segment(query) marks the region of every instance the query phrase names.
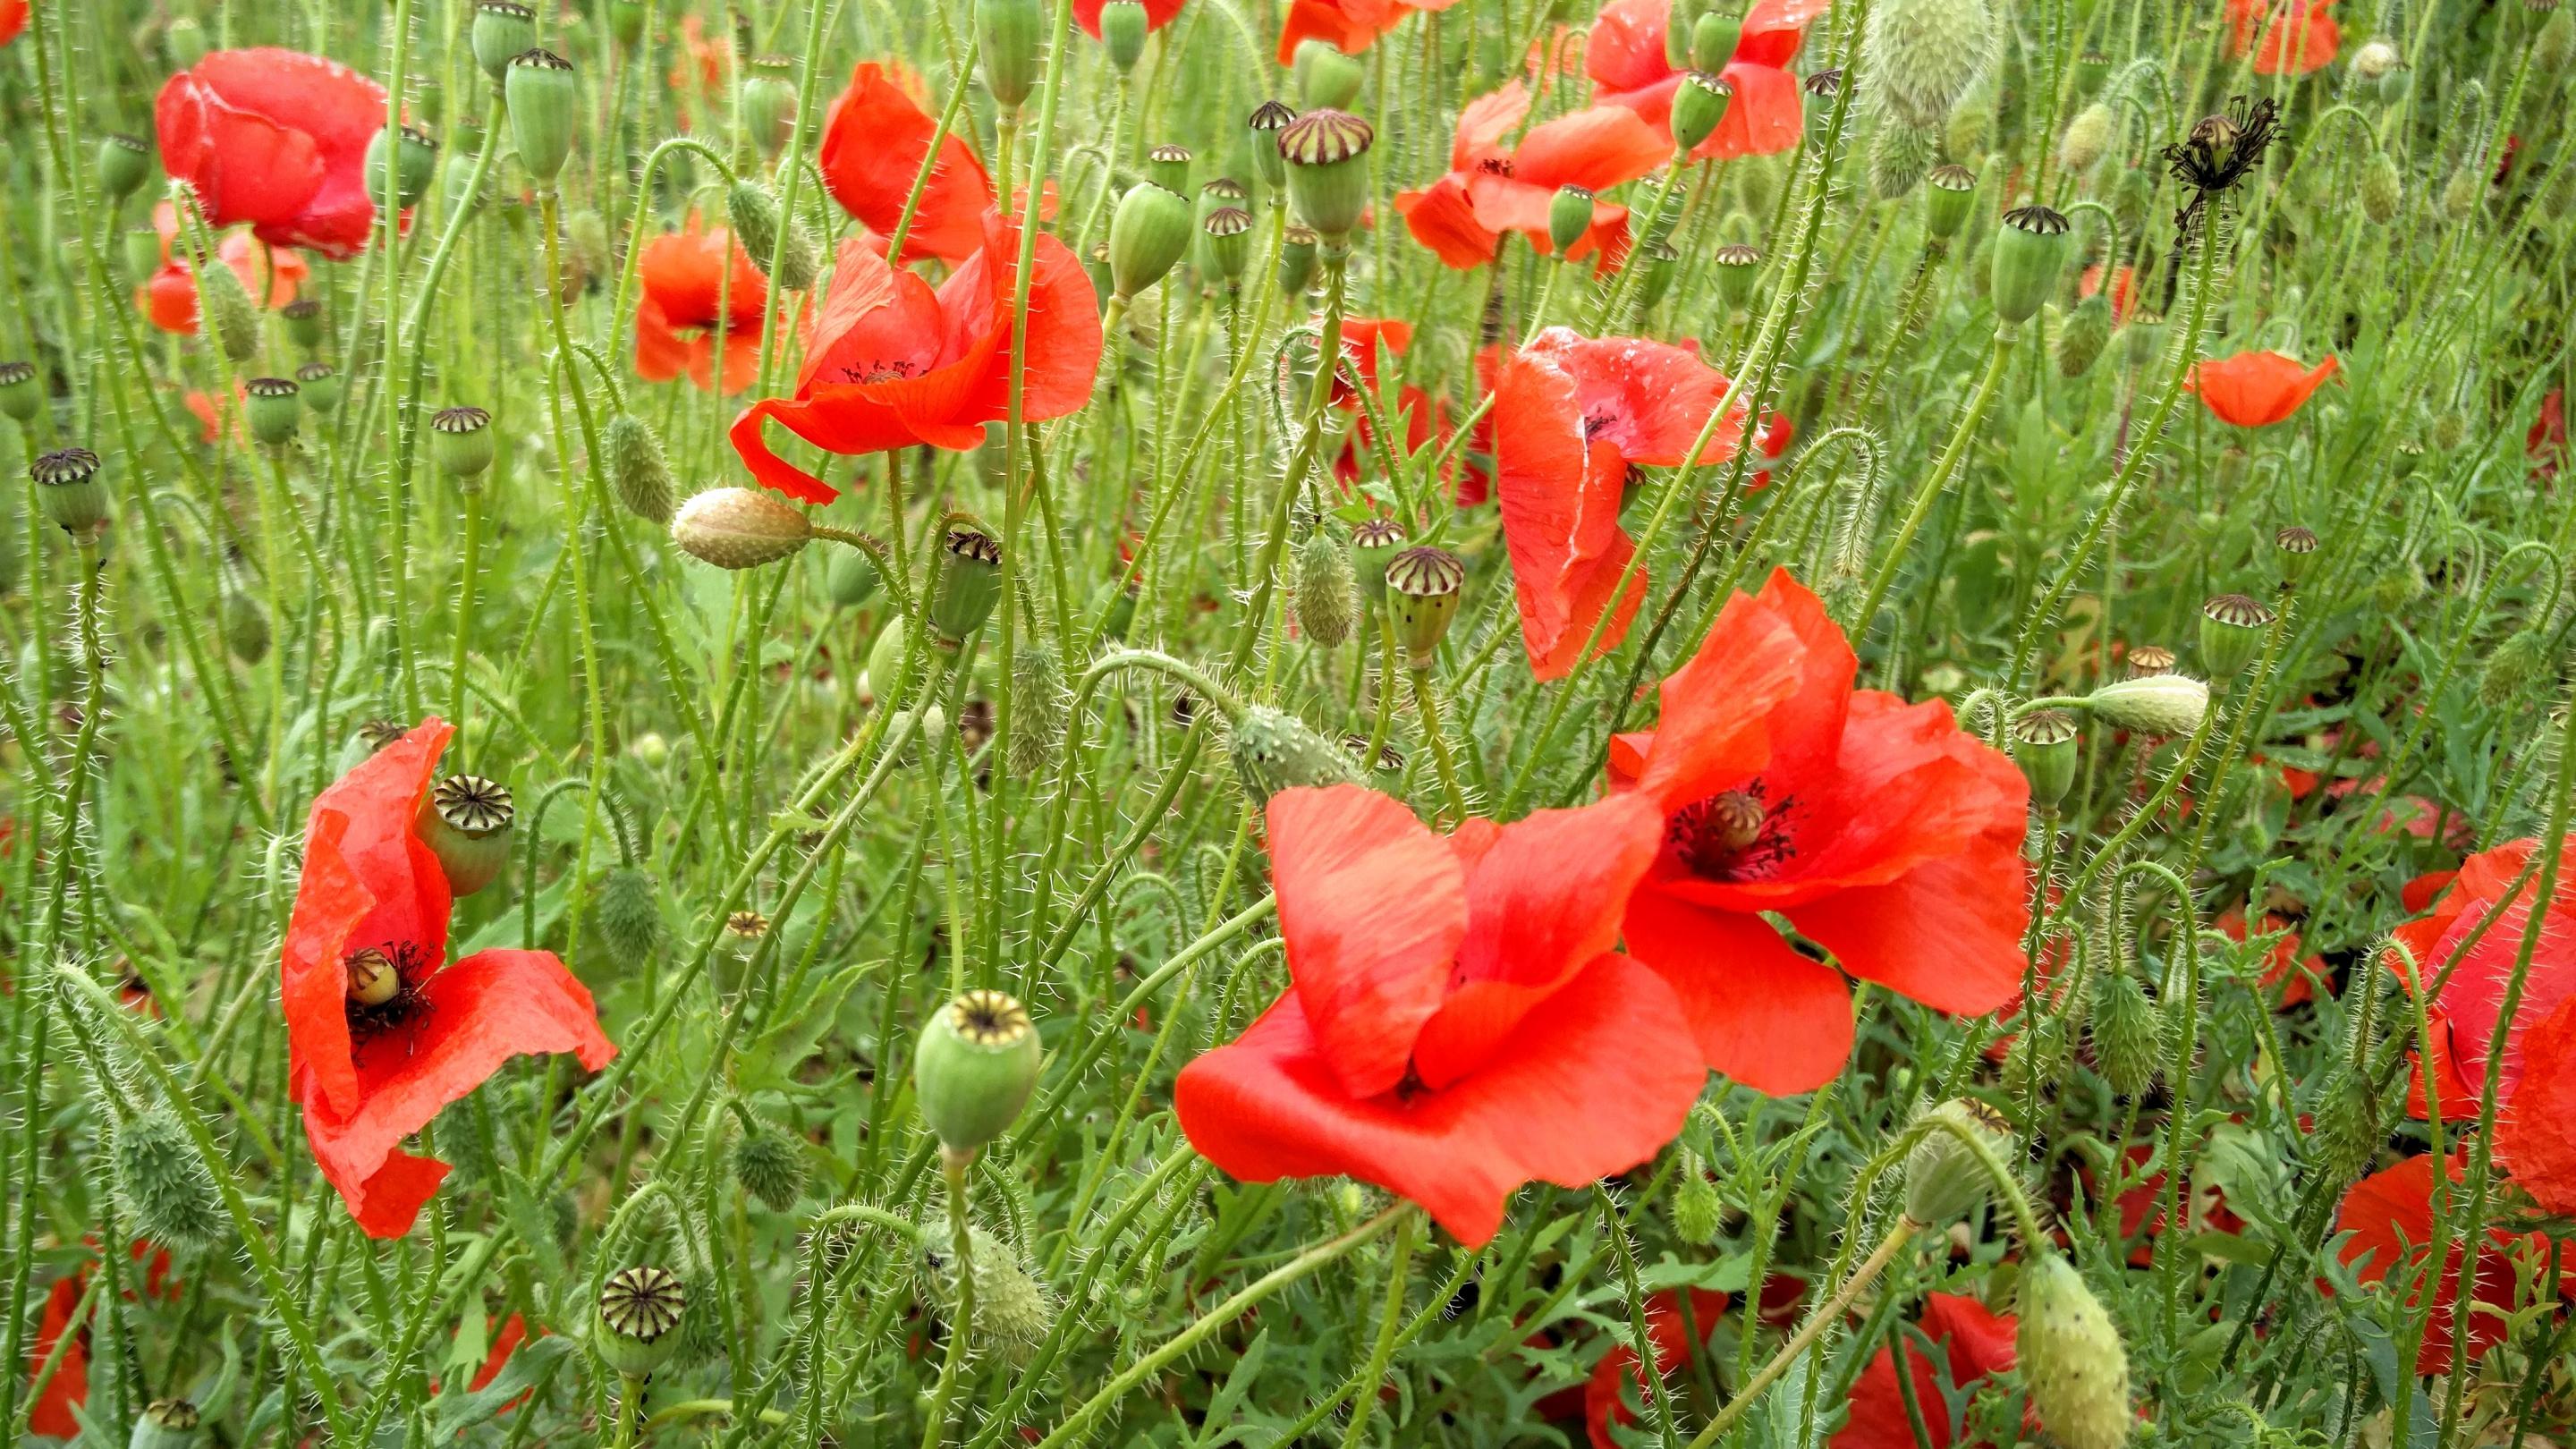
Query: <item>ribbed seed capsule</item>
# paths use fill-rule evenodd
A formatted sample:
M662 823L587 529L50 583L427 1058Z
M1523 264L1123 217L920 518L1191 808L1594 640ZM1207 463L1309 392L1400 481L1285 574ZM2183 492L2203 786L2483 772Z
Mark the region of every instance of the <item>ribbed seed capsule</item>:
M1266 187L1277 188L1284 184L1285 164L1278 145L1278 134L1296 119L1296 111L1276 98L1263 101L1250 112L1246 121L1256 173Z
M462 482L476 478L491 466L496 456L496 443L489 429L490 415L478 406L462 405L442 409L433 415L430 425L432 459L442 474Z
M1691 71L1684 75L1673 96L1670 122L1677 152L1692 153L1712 135L1731 105L1734 87L1722 77L1702 71Z
M532 7L509 0L478 0L469 34L470 47L478 65L496 85L502 82L511 59L539 44L536 16Z
M1638 293L1639 312L1651 311L1668 293L1678 267L1681 253L1667 241L1649 240L1639 248L1645 260Z
M42 409L45 400L34 364L24 361L0 362L0 412L21 424L32 421Z
M365 157L364 174L369 197L380 202L385 193L387 154L390 149L393 169L392 184L397 205L406 209L415 204L426 191L436 172L438 146L433 136L417 127L405 125L392 132L379 129L371 140ZM390 148L386 138L393 137Z
M97 172L100 184L111 199L120 201L137 190L150 175L151 147L147 142L128 134L112 133L102 138L97 152Z
M2212 679L2226 679L2244 671L2259 653L2264 633L2275 621L2274 611L2243 594L2220 594L2204 602L2199 629L2199 654Z
M1977 181L1976 174L1961 165L1945 164L1932 168L1926 175L1926 226L1931 238L1945 240L1958 234L1967 222Z
M2078 728L2072 717L2062 710L2039 710L2014 720L2010 728L2011 753L2028 781L2032 808L2052 817L2073 785L2078 762Z
M1342 111L1327 108L1307 111L1279 133L1278 149L1287 166L1286 183L1292 206L1303 222L1325 239L1346 237L1368 207L1369 183L1365 158L1374 141L1374 131L1367 121Z
M1190 169L1194 158L1191 150L1182 144L1166 142L1153 147L1147 154L1149 179L1178 195L1187 196L1190 189Z
M1292 224L1284 230L1278 265L1278 283L1283 294L1292 297L1302 296L1312 284L1317 269L1319 237L1309 228Z
M1366 519L1354 528L1351 539L1351 567L1365 602L1373 607L1383 602L1387 593L1387 569L1404 545L1407 536L1402 526L1392 517L1379 516Z
M800 511L772 494L747 488L718 488L695 494L678 507L669 528L674 542L693 557L718 567L736 570L761 566L800 552L812 538L811 524Z
M1350 637L1355 615L1352 563L1349 553L1320 527L1301 547L1294 596L1297 623L1307 638L1320 648L1334 649Z
M298 347L310 350L320 345L323 339L323 312L319 302L305 297L288 304L279 314L290 342Z
M1385 581L1397 643L1405 650L1410 668L1429 669L1458 611L1465 573L1463 561L1449 551L1429 545L1402 550L1387 566Z
M2017 325L2036 315L2055 287L2072 249L2071 224L2065 215L2042 205L2029 205L2007 212L1995 243L1990 292L1994 308L2002 323Z
M453 896L468 897L489 886L507 865L515 807L509 789L486 777L459 773L442 778L425 798L414 832L439 859Z
M1201 225L1202 270L1211 281L1232 284L1238 282L1248 267L1253 220L1249 212L1234 206L1224 206L1210 212Z
M1169 272L1189 248L1192 210L1188 201L1178 192L1150 180L1130 188L1113 213L1108 247L1114 298L1129 300Z
M108 518L105 486L96 479L101 464L97 455L86 448L68 447L39 455L30 466L30 475L38 486L38 496L48 521L76 536L85 535L102 527Z
M579 105L579 87L572 62L548 50L534 46L510 58L504 79L509 118L521 163L541 189L551 189L568 159L575 134Z
M928 617L935 639L953 649L990 618L1001 596L1001 552L999 542L979 530L953 527L943 543L945 554L937 593L929 604Z
M685 1315L687 1295L679 1279L666 1269L649 1266L624 1268L608 1278L598 1300L598 1330L593 1336L594 1347L609 1368L627 1377L644 1378L667 1362L679 1345L678 1331Z
M127 1443L127 1449L191 1449L201 1440L201 1413L197 1405L185 1398L158 1399L147 1405L136 1422Z
M296 374L300 397L305 407L317 416L328 417L337 411L342 392L342 382L335 369L327 364L313 361L298 368Z
M1104 48L1113 65L1122 77L1130 74L1140 58L1150 30L1150 16L1140 0L1107 0L1100 8L1098 27Z
M1362 62L1321 38L1302 41L1294 52L1292 72L1302 104L1309 109L1342 109L1351 105L1366 78Z
M244 382L246 416L253 438L263 445L278 446L292 441L297 432L302 410L298 399L299 387L292 379L258 376Z
M1729 243L1718 247L1710 254L1719 295L1732 307L1742 309L1750 299L1754 284L1760 275L1763 259L1760 249L1745 243Z
M2293 525L2277 530L2274 543L2286 587L2297 583L2307 572L2321 542L2313 531L2303 526Z
M620 412L608 422L603 439L612 487L622 507L636 516L657 525L668 525L675 507L676 479L659 442L649 424L629 413Z
M980 52L980 72L987 90L1003 111L1017 111L1031 94L1039 76L1046 39L1048 10L1037 0L976 0L973 11Z
M744 136L764 157L775 158L791 137L799 98L794 79L797 62L787 57L765 56L753 59L740 92L739 123Z
M1020 1001L996 989L968 990L935 1013L920 1035L913 1066L916 1101L923 1118L946 1152L968 1156L988 1144L1018 1117L1036 1083L1042 1056L1038 1033Z
M2176 657L2171 650L2159 645L2138 645L2128 651L2127 662L2130 678L2141 678L2172 673L2177 663Z
M1551 199L1549 214L1549 236L1554 250L1560 257L1568 254L1590 232L1595 208L1595 194L1591 188L1570 183L1559 187Z

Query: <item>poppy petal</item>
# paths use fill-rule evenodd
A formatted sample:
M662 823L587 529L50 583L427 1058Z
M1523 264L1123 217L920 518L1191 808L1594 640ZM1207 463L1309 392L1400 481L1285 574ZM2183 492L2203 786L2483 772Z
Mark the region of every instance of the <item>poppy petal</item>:
M913 79L899 65L860 61L853 70L850 84L827 110L818 159L827 190L842 207L869 229L888 237L896 230L937 130L936 123L898 82ZM906 261L928 256L954 261L970 255L983 244L981 217L994 198L990 178L967 141L952 133L944 139L921 194L906 242Z
M1650 175L1668 159L1672 146L1631 109L1605 105L1595 106L1542 123L1527 132L1513 154L1513 175L1550 193L1567 184L1600 191Z
M1655 731L1622 736L1612 744L1613 776L1634 785L1669 812L1751 779L1771 758L1767 717L1803 683L1804 645L1785 619L1752 596L1739 594L1729 600L1712 627L1707 643L1659 687L1661 713Z
M2518 1031L2525 1068L2497 1120L2495 1145L2498 1158L2544 1211L2561 1216L2576 1216L2576 996L2571 996Z
M1625 926L1629 948L1665 980L1679 1002L1704 1064L1747 1087L1778 1097L1816 1090L1839 1074L1849 1055L1855 1032L1849 989L1837 972L1798 953L1762 918L1703 909L1651 882L1639 888L1629 901Z
M1493 261L1500 236L1481 224L1466 181L1455 173L1447 173L1424 190L1399 191L1393 203L1415 241L1432 251L1444 265L1464 271Z

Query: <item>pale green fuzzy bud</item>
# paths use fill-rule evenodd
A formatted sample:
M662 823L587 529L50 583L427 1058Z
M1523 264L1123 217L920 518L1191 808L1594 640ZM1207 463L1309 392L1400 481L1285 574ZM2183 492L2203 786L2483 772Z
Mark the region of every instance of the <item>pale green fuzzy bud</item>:
M613 490L623 508L636 516L657 525L668 525L673 518L676 478L650 425L629 413L619 412L608 423L603 440Z
M2086 703L2094 714L2115 726L2149 735L2170 736L2188 735L2198 728L2210 702L2206 683L2180 674L2161 674L2117 681L2095 690Z
M2396 161L2384 152L2376 152L2363 165L2358 179L2357 194L2364 216L2375 225L2386 225L2398 215L2404 200L2402 178Z
M2124 1344L2102 1305L2074 1267L2055 1251L2036 1245L2024 1245L2037 1255L2024 1264L2020 1286L2016 1360L2028 1386L2031 1407L2046 1432L2065 1449L2117 1449L2126 1442L2135 1422L2129 1401L2129 1374Z
M1870 9L1863 40L1862 73L1873 78L1879 102L1892 114L1919 127L1938 128L1988 69L2000 31L1988 0L1881 0Z
M648 961L663 940L664 926L656 885L649 874L636 866L619 866L603 877L598 895L597 916L601 938L620 967L637 967Z
M1697 1247L1709 1247L1717 1241L1721 1227L1722 1207L1718 1194L1697 1155L1684 1148L1682 1154L1672 1209L1673 1232L1684 1242Z
M2060 154L2066 169L2073 174L2089 170L2106 154L2113 139L2115 127L2113 114L2107 103L2095 102L2078 113L2068 124L2060 145Z
M2526 697L2535 685L2542 683L2552 670L2546 636L2537 629L2522 629L2504 639L2489 656L2481 670L2478 687L2480 702L2491 709L2500 709Z
M1015 713L1009 747L1009 768L1016 777L1035 780L1055 770L1063 743L1070 697L1056 650L1048 639L1033 637L1017 642L1013 659L1013 706Z
M249 360L257 351L260 329L258 310L236 272L228 265L201 257L194 269L198 285L200 311L208 331L231 361L238 363Z
M2465 220L2479 211L2486 185L2486 171L2481 167L2464 165L2453 172L2445 184L2440 200L2444 218L2455 223Z
M265 610L256 599L243 589L229 589L224 592L219 607L221 633L228 651L245 665L254 665L264 658L271 644L271 626Z
M811 524L801 512L775 495L752 489L734 487L706 490L687 499L674 513L669 530L675 543L691 556L715 566L733 570L750 568L781 560L801 550L812 539Z
M769 275L773 254L779 262L773 280L785 291L805 291L815 284L821 268L819 243L803 223L788 224L784 252L779 251L781 216L777 200L765 186L751 180L736 181L728 192L728 209L737 237L758 270Z
M1880 200L1894 200L1911 193L1938 159L1940 137L1936 129L1915 125L1892 116L1882 118L1873 138L1869 159L1869 175L1872 191Z
M1231 724L1227 748L1249 802L1264 806L1273 794L1287 788L1358 782L1359 770L1347 752L1291 714L1264 706L1252 706Z
M1010 1364L1024 1365L1055 1324L1059 1309L1052 1292L1028 1271L1007 1243L981 1227L969 1227L974 1294L972 1330L979 1345L995 1348ZM930 1290L953 1302L955 1294L952 1231L944 1221L919 1227L920 1262Z
M2113 327L2111 306L2099 293L2079 303L2057 336L2056 361L2061 375L2071 378L2084 376L2090 370L2107 346Z
M1320 528L1300 548L1294 599L1297 623L1307 638L1320 648L1334 649L1350 637L1356 615L1354 579L1348 551Z
M1994 1178L1972 1148L1946 1126L1929 1126L1908 1151L1904 1168L1904 1216L1919 1228L1941 1228L1966 1217L1993 1195ZM1927 1112L1927 1117L1965 1128L1998 1154L2012 1141L2010 1125L1992 1108L1974 1099L1960 1098L1941 1103Z
M2124 1097L2138 1097L2152 1085L2161 1063L2160 1017L2141 985L2129 972L2122 970L2107 974L2095 984L2089 1026L2096 1065L2113 1090Z
M2330 1181L2340 1184L2356 1181L2369 1167L2384 1137L2376 1102L2366 1081L2339 1065L2327 1077L2316 1099L2308 1141L2308 1155L2313 1165Z
M801 1196L808 1176L805 1155L794 1140L764 1124L753 1124L735 1141L731 1164L737 1184L772 1210L783 1212L793 1207Z
M1987 105L1963 105L1952 112L1943 130L1944 151L1950 158L1971 163L1986 154L1996 121L1995 111Z
M139 1234L166 1245L205 1248L221 1243L232 1232L212 1175L179 1121L166 1108L156 1107L126 1119L114 1131L114 1178L117 1196Z

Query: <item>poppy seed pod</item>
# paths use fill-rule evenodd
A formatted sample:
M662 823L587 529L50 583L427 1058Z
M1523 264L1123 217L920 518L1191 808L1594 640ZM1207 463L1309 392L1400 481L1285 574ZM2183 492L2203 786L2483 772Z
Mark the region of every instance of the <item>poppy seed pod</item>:
M1405 651L1410 668L1429 669L1458 611L1465 574L1464 563L1452 552L1433 546L1418 546L1401 551L1390 561L1384 576L1396 639Z
M2086 708L2114 726L2150 735L2175 736L2190 734L2200 726L2209 704L2209 687L2201 681L2181 674L2164 673L2130 678L2102 686L2087 697Z
M296 379L303 404L317 416L328 416L336 412L342 393L342 381L334 368L325 363L311 362L297 368Z
M2130 678L2141 678L2172 673L2177 660L2172 651L2160 645L2138 645L2129 650L2127 660Z
M1100 38L1112 64L1122 77L1130 74L1140 58L1150 30L1150 18L1145 6L1137 0L1108 0L1100 8L1098 22Z
M794 555L812 539L811 525L803 513L774 494L755 489L728 487L703 491L690 497L678 507L669 528L674 542L693 557L718 567L735 570L761 566Z
M1259 807L1281 790L1358 781L1360 772L1350 754L1292 714L1266 706L1250 706L1230 723L1227 749L1247 800Z
M2320 546L2320 540L2313 531L2303 526L2293 525L2277 530L2274 543L2286 587L2296 584L2307 573Z
M1549 238L1555 252L1562 256L1585 237L1592 224L1595 194L1590 188L1570 183L1558 188L1551 199L1548 221Z
M149 176L151 156L150 145L141 139L120 133L111 133L100 141L96 161L100 185L111 199L119 201L132 194Z
M1264 185L1276 189L1284 184L1285 164L1278 146L1278 133L1288 127L1296 118L1295 110L1275 98L1264 101L1251 111L1246 122L1255 171Z
M1365 211L1369 200L1369 181L1365 159L1375 135L1367 121L1338 109L1309 110L1279 133L1278 149L1287 166L1286 188L1299 219L1326 240L1345 238Z
M799 95L794 81L795 61L770 55L753 60L742 86L739 103L739 123L745 138L766 158L774 158L789 140L794 126Z
M203 1248L222 1242L230 1233L230 1222L220 1202L217 1184L179 1121L167 1108L156 1106L128 1117L115 1128L113 1148L114 1180L117 1198L127 1208L136 1230L158 1243Z
M970 1157L1006 1130L1024 1108L1036 1082L1043 1057L1039 1036L1027 1012L1017 999L999 990L975 989L961 995L935 1013L919 1035L913 1066L913 1081L920 1114L947 1154Z
M579 110L579 86L572 62L550 51L534 46L510 58L504 82L507 104L514 140L523 166L541 190L551 190L571 152Z
M989 619L1001 598L1001 549L997 540L975 528L951 528L943 544L945 555L937 594L929 603L928 620L935 640L953 649Z
M2008 211L1994 244L1990 298L2000 321L2016 327L2037 314L2056 286L2072 248L2070 223L2065 215L2042 205L2028 205Z
M832 552L826 571L825 587L827 595L837 607L856 608L874 596L882 582L881 571L874 557L859 548L843 548Z
M259 312L242 281L230 265L200 256L192 269L197 285L200 309L208 331L231 362L246 362L257 350L260 331Z
M1224 206L1210 212L1201 225L1201 269L1210 280L1232 284L1238 282L1248 266L1253 221L1249 212L1235 206Z
M1984 73L1998 41L1999 28L1989 0L1883 0L1869 11L1862 44L1862 64L1878 103L1895 117L1917 127L1939 128Z
M976 0L974 14L981 57L979 69L986 89L1005 112L1017 111L1033 90L1039 76L1046 37L1047 11L1041 0Z
M195 17L183 14L172 18L163 31L163 41L172 69L185 70L193 68L208 53L208 43L201 24Z
M430 421L432 458L441 473L460 482L473 479L491 467L496 457L496 442L489 429L490 415L483 409L471 406L455 406L439 410Z
M1301 102L1309 110L1338 110L1346 108L1357 97L1366 76L1362 63L1326 40L1311 38L1300 42L1294 53L1292 72Z
M802 1194L807 1177L805 1157L795 1140L765 1124L754 1123L736 1140L732 1154L732 1172L740 1187L774 1211L783 1212L794 1206Z
M184 1398L154 1400L146 1406L129 1436L127 1449L185 1449L198 1443L201 1437L201 1413L197 1405Z
M438 857L453 896L461 898L480 892L498 878L508 860L515 809L510 790L487 777L459 773L440 780L427 794L415 823L415 833Z
M1404 546L1407 533L1392 517L1379 516L1367 519L1354 528L1350 544L1351 566L1365 603L1373 607L1383 602L1387 592L1387 569Z
M1317 268L1319 239L1310 228L1293 225L1284 229L1277 269L1281 293L1291 297L1302 295L1311 285Z
M630 413L620 412L608 422L603 441L613 490L621 505L635 516L658 525L667 525L672 518L677 483L660 443L650 426Z
M469 33L469 46L478 65L496 85L502 83L511 59L537 46L539 40L535 10L530 6L507 0L478 0Z
M1742 309L1750 298L1754 282L1759 276L1763 259L1761 251L1750 244L1731 243L1716 248L1710 255L1715 267L1714 277L1720 295L1730 307Z
M2115 1093L2132 1099L2151 1088L2161 1062L2161 1033L2157 1010L2133 974L2123 968L2100 977L2094 989L2088 1023L2096 1066Z
M35 365L25 361L0 362L0 411L21 425L32 421L42 409L44 399Z
M106 487L96 479L101 462L96 454L85 448L69 447L39 455L29 467L47 520L77 537L104 527L107 517Z
M1666 241L1649 240L1640 249L1644 257L1644 267L1638 293L1638 305L1641 312L1651 311L1669 291L1680 259L1680 252Z
M685 1315L687 1295L679 1279L667 1270L649 1265L623 1269L610 1276L599 1295L597 1327L591 1338L594 1349L609 1369L629 1378L643 1379L669 1361L680 1344L679 1330Z
M2024 1264L2018 1295L2017 1364L2027 1383L2032 1411L2051 1438L2068 1449L2119 1449L2127 1440L2134 1423L2129 1398L2129 1376L2124 1344L2101 1303L2062 1255L2043 1245L2024 1245L2035 1257Z
M1148 175L1150 180L1186 198L1190 190L1189 176L1194 154L1187 146L1169 142L1155 145L1147 154Z
M345 997L356 1008L378 1008L390 1004L402 991L404 983L395 962L382 950L367 948L354 953L345 961Z
M1958 234L1967 221L1977 181L1976 175L1965 166L1945 164L1932 168L1926 175L1926 230L1932 238L1945 240Z
M295 437L302 410L298 399L299 385L290 379L271 377L255 377L243 383L246 399L245 412L252 435L261 444L273 446L284 445Z
M1741 38L1743 28L1741 15L1733 10L1732 0L1726 4L1699 16L1690 32L1690 65L1694 69L1712 73L1720 72L1732 61Z
M663 936L663 921L652 876L635 866L618 866L603 876L598 894L598 921L602 940L618 965L632 965L644 962L657 950Z
M1165 276L1189 248L1192 210L1188 201L1176 192L1152 180L1131 187L1120 199L1110 226L1109 255L1114 299L1127 301Z
M1685 153L1695 151L1715 130L1725 116L1733 96L1733 87L1719 75L1695 70L1684 75L1674 93L1670 115L1670 124L1677 151Z
M323 339L323 321L321 304L311 299L300 299L284 307L280 313L289 340L298 347L309 350L319 346Z
M407 209L419 201L436 172L437 142L426 132L406 124L394 132L379 129L369 141L365 159L366 188L371 200L380 200L385 195L387 136L393 136L393 184L396 204Z
M1350 636L1355 616L1352 567L1349 553L1320 528L1301 546L1294 596L1297 623L1307 638L1322 649L1336 648Z
M2078 762L2077 727L2071 716L2060 710L2039 710L2012 721L2010 732L2011 752L2029 784L2032 807L2047 816L2053 816L2073 784Z
M1970 1215L1992 1195L1995 1182L1974 1151L1945 1125L1924 1129L1905 1157L1903 1215L1918 1228L1943 1228ZM1993 1108L1972 1098L1949 1099L1929 1110L1927 1117L1962 1127L1981 1138L1990 1148L2000 1150L2011 1138L2010 1125Z
M2265 630L2275 622L2274 611L2243 594L2223 594L2207 599L2201 612L2198 640L2200 660L2212 679L2225 679L2240 673L2254 661Z

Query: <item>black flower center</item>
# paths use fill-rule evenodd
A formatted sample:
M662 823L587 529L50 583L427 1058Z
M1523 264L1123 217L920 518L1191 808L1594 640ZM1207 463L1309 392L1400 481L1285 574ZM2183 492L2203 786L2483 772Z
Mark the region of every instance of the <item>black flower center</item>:
M842 371L847 381L859 384L875 384L910 379L920 374L924 369L917 363L903 359L887 360L873 359L863 366L843 366Z

